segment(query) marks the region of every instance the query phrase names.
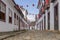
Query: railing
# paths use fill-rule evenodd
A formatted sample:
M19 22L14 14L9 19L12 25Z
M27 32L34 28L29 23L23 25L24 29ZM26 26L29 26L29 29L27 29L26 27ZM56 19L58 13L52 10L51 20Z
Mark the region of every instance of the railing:
M51 2L57 1L55 0L51 0Z

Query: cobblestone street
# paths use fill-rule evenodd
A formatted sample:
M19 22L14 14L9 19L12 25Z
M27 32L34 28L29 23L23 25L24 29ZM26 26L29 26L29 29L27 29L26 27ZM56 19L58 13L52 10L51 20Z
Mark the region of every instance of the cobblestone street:
M21 35L17 35L13 37L5 39L6 40L60 40L60 34L55 32L51 32L43 31L28 31L28 32L20 34Z

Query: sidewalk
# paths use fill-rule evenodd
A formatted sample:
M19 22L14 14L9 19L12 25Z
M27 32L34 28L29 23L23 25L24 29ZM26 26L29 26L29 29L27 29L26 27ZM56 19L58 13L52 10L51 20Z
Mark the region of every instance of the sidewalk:
M24 31L18 31L14 32L4 32L0 33L0 40L6 39L7 38L12 37L21 33L26 32Z

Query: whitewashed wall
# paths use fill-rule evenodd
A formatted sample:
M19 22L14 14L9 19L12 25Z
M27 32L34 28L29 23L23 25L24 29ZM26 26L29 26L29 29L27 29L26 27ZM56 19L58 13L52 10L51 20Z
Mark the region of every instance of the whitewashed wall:
M6 5L6 22L4 22L0 21L0 32L6 32L11 31L18 30L18 27L20 26L16 25L14 25L14 13L17 13L15 14L19 16L17 17L21 17L19 13L14 7L15 4L10 0L2 0ZM8 13L9 15L8 11L8 8L10 8L12 12L12 24L9 23L9 18ZM16 20L16 24L18 23ZM27 24L26 21L25 23Z
M59 22L59 32L60 30L60 0L58 0L59 5L58 6L59 10L58 8L58 12Z
M35 29L38 30L42 30L42 21L43 19L43 30L44 28L44 13L41 18L36 22ZM37 24L38 24L38 25L37 26ZM41 29L40 27L41 26ZM40 24L41 24L41 25L40 25Z
M48 30L48 12L50 12L50 30L54 30L54 8L58 2L58 19L59 17L58 21L59 27L59 32L60 30L60 0L58 0L54 3L50 3L50 7L49 11L47 10L45 10L46 22L46 30ZM37 27L37 23L38 25L40 21L41 23L42 18L44 20L43 16L39 19L40 20L36 22L35 29L39 29ZM43 21L43 23L44 23L44 22ZM41 25L42 27L42 24ZM44 24L43 25L44 27ZM42 31L42 28L41 29Z

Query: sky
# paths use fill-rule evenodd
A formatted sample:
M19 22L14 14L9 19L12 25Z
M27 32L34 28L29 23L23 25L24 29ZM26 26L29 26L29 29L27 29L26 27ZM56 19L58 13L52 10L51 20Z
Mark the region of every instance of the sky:
M38 12L39 12L37 8L38 2L38 0L15 0L16 4L20 5L18 6L23 6L23 8L25 8L28 12L28 14L38 14ZM30 21L35 21L35 16L33 15L29 15L27 16ZM31 5L35 4L34 5L34 6ZM28 8L27 6L28 4Z
M38 0L15 0L16 4L21 5L19 6L23 6L23 8L27 9L29 14L38 14L37 3L38 5ZM34 6L31 5L34 4ZM28 8L27 6L28 4Z

